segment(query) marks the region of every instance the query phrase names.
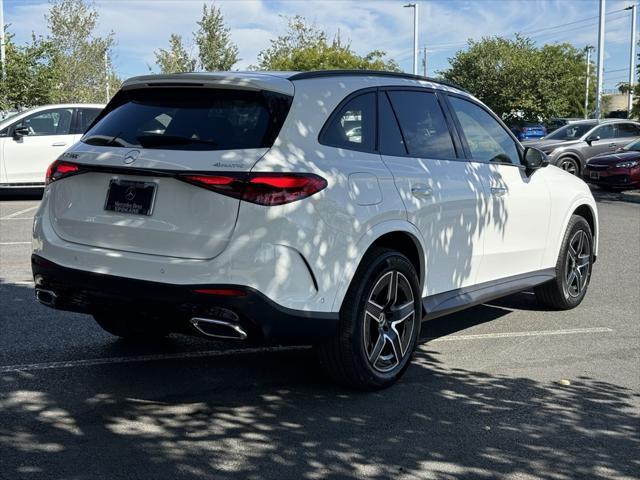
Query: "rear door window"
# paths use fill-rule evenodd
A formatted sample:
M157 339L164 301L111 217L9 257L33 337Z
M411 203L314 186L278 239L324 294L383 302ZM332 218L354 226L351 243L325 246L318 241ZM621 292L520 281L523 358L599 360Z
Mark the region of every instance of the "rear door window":
M640 126L632 123L618 123L617 128L616 137L619 138L636 137L640 136Z
M450 96L449 100L460 124L470 152L472 159L484 162L508 163L519 165L520 161L519 151L514 140L493 116L479 106L469 101L456 97Z
M277 93L226 89L154 87L119 92L99 116L96 124L85 134L82 140L86 144L180 150L227 150L271 147L287 115L291 102L291 97Z
M102 109L92 108L78 108L74 131L73 134L82 134L86 132L88 128L93 122L98 115Z
M375 92L369 92L354 97L341 106L330 119L320 136L320 143L331 146L353 150L373 152L375 148L376 104Z
M440 159L456 159L456 154L453 141L443 112L435 94L431 92L410 90L402 91L388 91L389 97L401 128L404 141L409 155L417 157Z

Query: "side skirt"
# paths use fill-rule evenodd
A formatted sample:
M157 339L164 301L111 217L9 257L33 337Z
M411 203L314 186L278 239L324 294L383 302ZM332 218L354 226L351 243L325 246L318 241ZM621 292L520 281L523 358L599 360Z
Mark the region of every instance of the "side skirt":
M431 320L446 315L477 305L484 303L540 285L555 278L555 267L482 283L429 296L423 298L423 320Z

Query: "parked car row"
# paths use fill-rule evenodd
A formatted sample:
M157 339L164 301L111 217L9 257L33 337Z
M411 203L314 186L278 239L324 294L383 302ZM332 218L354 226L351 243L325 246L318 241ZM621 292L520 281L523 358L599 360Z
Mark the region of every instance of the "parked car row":
M587 162L591 157L613 153L618 149L623 147L640 137L640 123L630 120L613 119L609 120L584 120L568 124L539 140L533 141L524 141L522 145L536 147L547 154L551 163L576 176L583 176Z

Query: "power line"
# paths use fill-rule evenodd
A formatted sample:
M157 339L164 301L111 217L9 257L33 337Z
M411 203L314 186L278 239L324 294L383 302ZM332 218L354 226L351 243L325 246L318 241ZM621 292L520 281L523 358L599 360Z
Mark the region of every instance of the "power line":
M625 68L623 68L611 70L605 70L605 74L611 73L624 71L627 72L629 71L629 68L627 67Z
M526 30L512 33L506 36L514 36L519 34L529 36L533 38L547 35L547 33L541 34L536 34L539 32L545 32L568 26L586 22L591 22L587 25L583 25L572 29L565 29L560 32L549 32L548 34L550 35L572 31L578 30L587 26L593 25L597 25L597 21L593 22L594 19L598 19L598 16L593 16L591 17L586 17L582 19L574 21L534 30ZM429 46L430 51L435 49L442 50L467 45L467 42L457 42L453 43L433 44ZM624 12L624 9L619 9L606 13L606 16ZM610 21L617 21L620 19L626 18L626 16L620 16L620 17Z

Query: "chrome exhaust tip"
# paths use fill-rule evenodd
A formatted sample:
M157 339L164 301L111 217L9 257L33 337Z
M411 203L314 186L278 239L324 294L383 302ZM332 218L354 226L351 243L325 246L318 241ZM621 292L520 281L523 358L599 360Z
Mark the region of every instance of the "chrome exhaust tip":
M223 320L195 317L190 319L190 323L194 326L194 328L207 337L230 340L245 340L248 335L246 331L239 324Z
M43 304L50 307L54 307L58 297L56 293L50 290L42 289L37 287L35 291L35 296L38 301Z

